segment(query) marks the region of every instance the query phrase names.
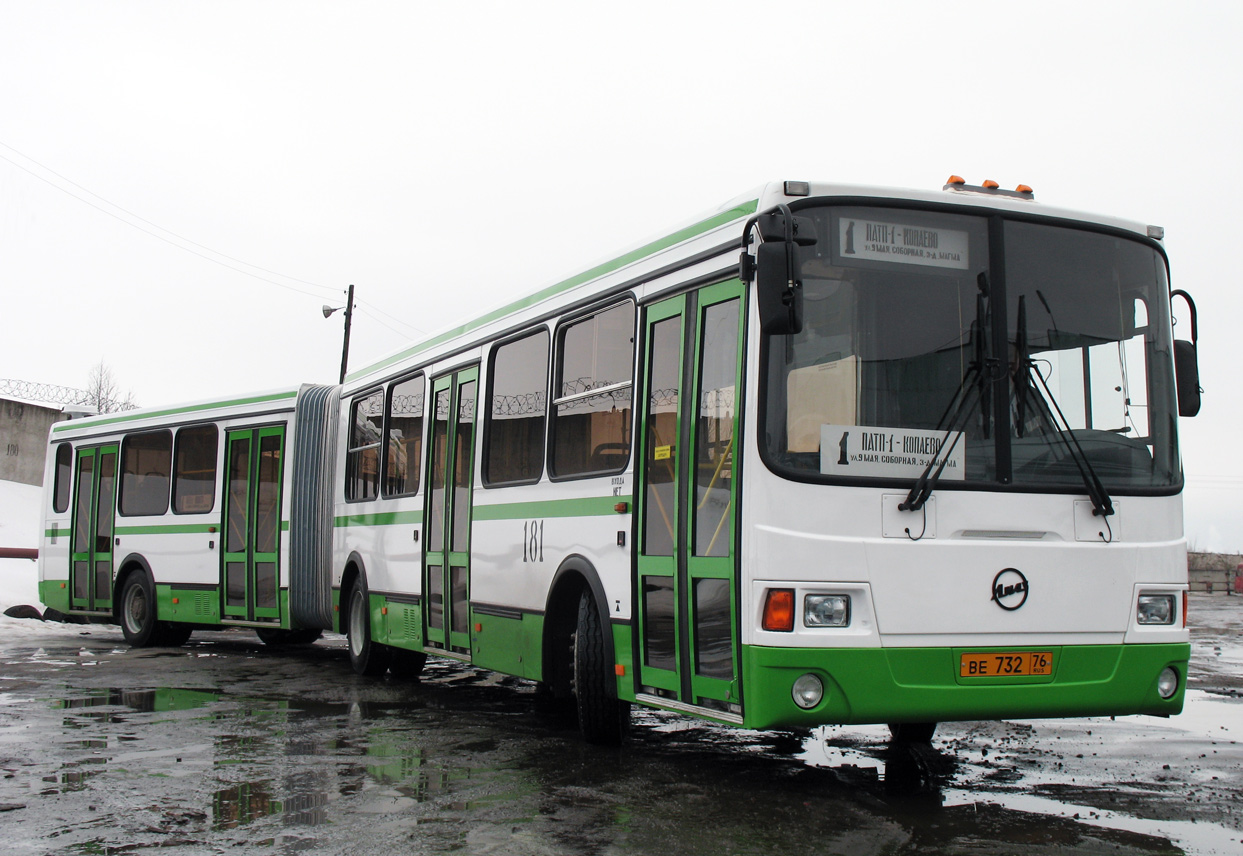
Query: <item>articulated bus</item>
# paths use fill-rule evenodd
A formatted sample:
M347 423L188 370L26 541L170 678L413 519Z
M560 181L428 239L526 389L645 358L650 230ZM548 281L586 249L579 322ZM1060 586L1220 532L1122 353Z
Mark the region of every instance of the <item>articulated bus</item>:
M772 183L677 231L353 373L342 383L59 423L51 429L40 581L42 601L65 614L118 623L132 646L182 644L193 630L251 626L267 644L314 642L324 630L344 634L355 672L415 677L430 654L529 679L575 708L586 741L617 743L636 704L758 729L886 722L898 740L929 740L941 720L1179 713L1190 655L1177 419L1199 410L1193 303L1170 288L1161 228L1043 207L1026 186L1012 191L953 178L941 191L921 192L794 182ZM1192 339L1174 340L1172 299L1191 307Z

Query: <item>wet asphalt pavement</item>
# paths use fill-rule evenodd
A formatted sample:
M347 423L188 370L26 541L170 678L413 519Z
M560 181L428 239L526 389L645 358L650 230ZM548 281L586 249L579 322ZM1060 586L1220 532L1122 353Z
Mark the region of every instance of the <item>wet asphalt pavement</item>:
M1185 713L1179 717L988 722L943 724L931 748L890 748L885 727L827 728L805 735L747 732L663 714L637 711L630 741L619 750L584 746L568 721L527 683L434 659L419 683L358 678L350 671L343 641L335 636L296 652L265 649L249 631L202 632L182 649L129 650L116 628L45 624L0 617L0 852L18 854L201 853L715 854L1060 854L1243 853L1243 597L1192 597L1193 667Z

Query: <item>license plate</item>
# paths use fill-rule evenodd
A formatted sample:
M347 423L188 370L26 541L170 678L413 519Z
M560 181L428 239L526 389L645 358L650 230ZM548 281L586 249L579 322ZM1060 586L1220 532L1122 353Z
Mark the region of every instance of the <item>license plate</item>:
M1030 651L1026 652L984 653L963 653L960 658L960 677L997 677L1050 675L1052 671L1053 657L1050 651Z

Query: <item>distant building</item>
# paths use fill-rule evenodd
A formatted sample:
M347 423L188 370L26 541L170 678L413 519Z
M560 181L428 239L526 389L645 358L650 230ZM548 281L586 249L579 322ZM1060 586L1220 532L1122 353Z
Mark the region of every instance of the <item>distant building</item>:
M50 428L55 423L70 418L61 407L38 404L4 397L0 397L0 444L3 448L3 454L0 458L0 480L10 481L37 486L42 486L47 445Z

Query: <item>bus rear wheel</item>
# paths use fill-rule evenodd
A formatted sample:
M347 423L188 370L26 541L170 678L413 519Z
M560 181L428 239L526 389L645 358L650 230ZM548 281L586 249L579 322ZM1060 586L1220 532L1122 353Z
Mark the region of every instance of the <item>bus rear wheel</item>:
M579 726L585 742L598 745L619 745L628 731L631 707L608 692L608 682L612 676L612 670L606 660L606 650L602 624L595 601L590 591L584 591L580 598L573 644L573 679Z
M382 675L389 666L388 649L371 638L369 598L364 578L360 576L352 588L349 599L347 637L349 654L352 668L357 675L374 676Z

